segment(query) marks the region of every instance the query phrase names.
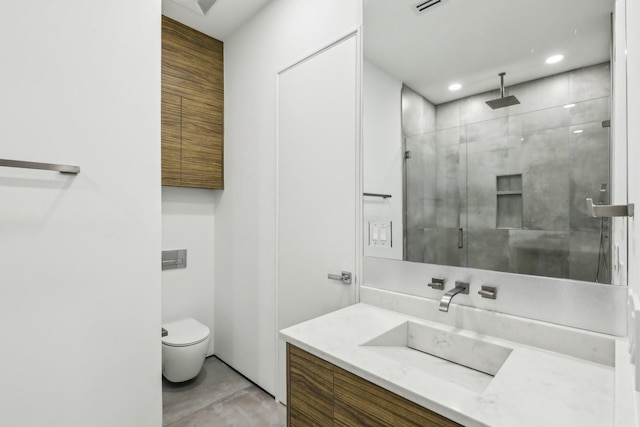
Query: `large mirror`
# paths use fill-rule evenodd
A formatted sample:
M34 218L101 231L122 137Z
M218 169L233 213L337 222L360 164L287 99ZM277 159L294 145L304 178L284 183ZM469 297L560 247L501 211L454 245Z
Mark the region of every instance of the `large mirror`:
M612 0L434 0L430 1L364 0L364 225L364 255L371 256L611 284L610 220L588 216L585 198L607 205L610 199L611 156L610 149L611 100Z

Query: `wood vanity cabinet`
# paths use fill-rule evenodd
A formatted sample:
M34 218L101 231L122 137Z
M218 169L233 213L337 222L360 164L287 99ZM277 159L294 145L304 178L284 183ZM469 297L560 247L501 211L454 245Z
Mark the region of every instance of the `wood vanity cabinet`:
M290 344L287 344L287 423L288 427L331 426L358 427L362 426L383 427L451 427L460 425L442 416L338 367Z
M292 345L288 344L287 353L287 404L287 414L288 426L333 426L333 408L334 404L333 397L334 378L333 365Z
M224 103L223 56L223 43L164 16L162 16L162 78L161 129L162 151L162 185L214 189L223 189L223 107Z

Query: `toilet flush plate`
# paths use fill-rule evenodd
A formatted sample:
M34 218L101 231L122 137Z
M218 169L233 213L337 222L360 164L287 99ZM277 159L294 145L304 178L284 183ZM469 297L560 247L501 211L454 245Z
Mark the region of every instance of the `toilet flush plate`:
M180 250L166 250L162 251L162 270L182 268L186 268L187 262L187 249L182 249Z

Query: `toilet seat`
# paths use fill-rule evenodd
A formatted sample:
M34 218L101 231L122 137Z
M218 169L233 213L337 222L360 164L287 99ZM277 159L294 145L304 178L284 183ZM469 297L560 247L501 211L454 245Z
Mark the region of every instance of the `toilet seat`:
M168 335L162 338L163 345L174 347L184 347L194 345L202 342L209 337L209 328L195 320L191 318L169 323L162 326L168 331Z

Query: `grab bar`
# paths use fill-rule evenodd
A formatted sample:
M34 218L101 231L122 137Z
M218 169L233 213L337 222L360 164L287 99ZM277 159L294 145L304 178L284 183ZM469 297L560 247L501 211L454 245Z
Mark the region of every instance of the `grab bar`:
M54 171L67 174L78 174L80 171L80 167L76 166L44 163L33 162L23 161L4 159L0 159L0 166L5 167L9 167L31 169L36 169Z

